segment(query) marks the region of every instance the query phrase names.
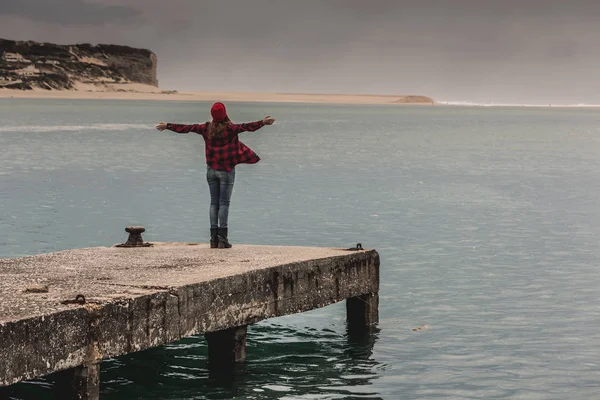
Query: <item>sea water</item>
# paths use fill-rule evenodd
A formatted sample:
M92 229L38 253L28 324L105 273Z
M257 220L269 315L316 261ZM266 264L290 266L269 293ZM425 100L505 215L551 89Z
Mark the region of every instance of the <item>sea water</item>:
M343 303L302 314L267 320L248 328L248 361L230 382L211 379L206 368L207 348L203 337L192 337L170 345L101 363L101 399L514 399L588 399L600 396L600 206L600 112L596 109L422 106L355 106L303 104L229 103L231 119L240 122L275 115L277 124L240 137L263 158L259 164L238 166L230 214L231 243L347 247L360 243L379 252L381 259L380 323L375 334L359 342L347 336ZM17 257L72 248L111 245L126 240L125 225L144 225L146 241L208 241L208 196L202 137L154 130L158 121L190 123L207 121L210 104L190 102L0 99L0 257ZM19 384L3 392L15 399L52 398L49 378Z

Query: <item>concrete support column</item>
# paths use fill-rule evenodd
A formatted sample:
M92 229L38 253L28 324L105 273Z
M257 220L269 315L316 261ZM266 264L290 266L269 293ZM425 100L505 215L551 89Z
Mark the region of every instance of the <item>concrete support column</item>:
M73 398L79 400L99 400L100 376L100 364L93 364L91 365L78 367L74 369L74 378L73 382L74 388L74 394Z
M81 366L57 373L57 380L54 389L54 398L70 400L99 400L100 376L100 364L93 364L85 366Z
M247 325L244 325L224 330L208 333L205 335L208 342L209 360L209 365L216 368L223 367L228 367L236 363L245 361L246 357L246 343Z
M348 327L351 332L358 333L362 332L375 325L379 322L379 293L371 293L355 297L349 298L346 301Z

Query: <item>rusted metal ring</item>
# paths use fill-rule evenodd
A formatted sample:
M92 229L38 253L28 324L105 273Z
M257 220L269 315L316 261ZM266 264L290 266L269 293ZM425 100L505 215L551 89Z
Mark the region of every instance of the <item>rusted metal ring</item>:
M71 299L65 300L60 303L64 304L78 304L82 305L86 303L86 299L84 295L82 294L77 294L75 298L76 299Z
M356 247L352 247L345 250L352 251L360 251L365 249L363 248L361 243L357 243Z

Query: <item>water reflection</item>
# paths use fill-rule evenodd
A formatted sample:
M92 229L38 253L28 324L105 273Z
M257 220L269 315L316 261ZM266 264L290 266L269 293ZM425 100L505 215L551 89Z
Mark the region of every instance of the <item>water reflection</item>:
M208 366L207 343L203 336L187 338L177 343L103 362L101 368L101 399L227 399L231 398L258 399L332 399L343 398L380 399L376 392L369 388L383 366L373 358L373 348L378 340L379 329L363 334L351 334L347 331L338 332L328 329L305 328L300 330L283 325L260 324L249 327L247 342L247 362L236 366L233 373L229 376L211 375ZM58 379L55 375L43 379L19 384L0 392L0 399L28 400L57 398L51 386Z
M206 342L202 336L189 338L175 344L106 362L103 366L103 399L138 398L142 390L146 399L217 399L243 396L248 399L295 398L313 398L326 394L328 399L357 394L363 398L377 399L376 394L368 389L381 366L372 356L379 330L358 336L326 329L304 329L299 331L285 326L260 324L249 328L247 343L247 362L236 367L233 374L228 377L210 375L208 367L208 354Z

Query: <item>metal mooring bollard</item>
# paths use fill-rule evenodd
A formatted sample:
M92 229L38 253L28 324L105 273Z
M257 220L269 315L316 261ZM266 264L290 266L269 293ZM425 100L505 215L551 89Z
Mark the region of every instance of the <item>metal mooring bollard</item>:
M145 232L145 228L141 226L129 226L125 228L125 231L129 233L128 239L125 243L116 245L116 247L150 247L154 245L151 243L143 242L141 233Z

